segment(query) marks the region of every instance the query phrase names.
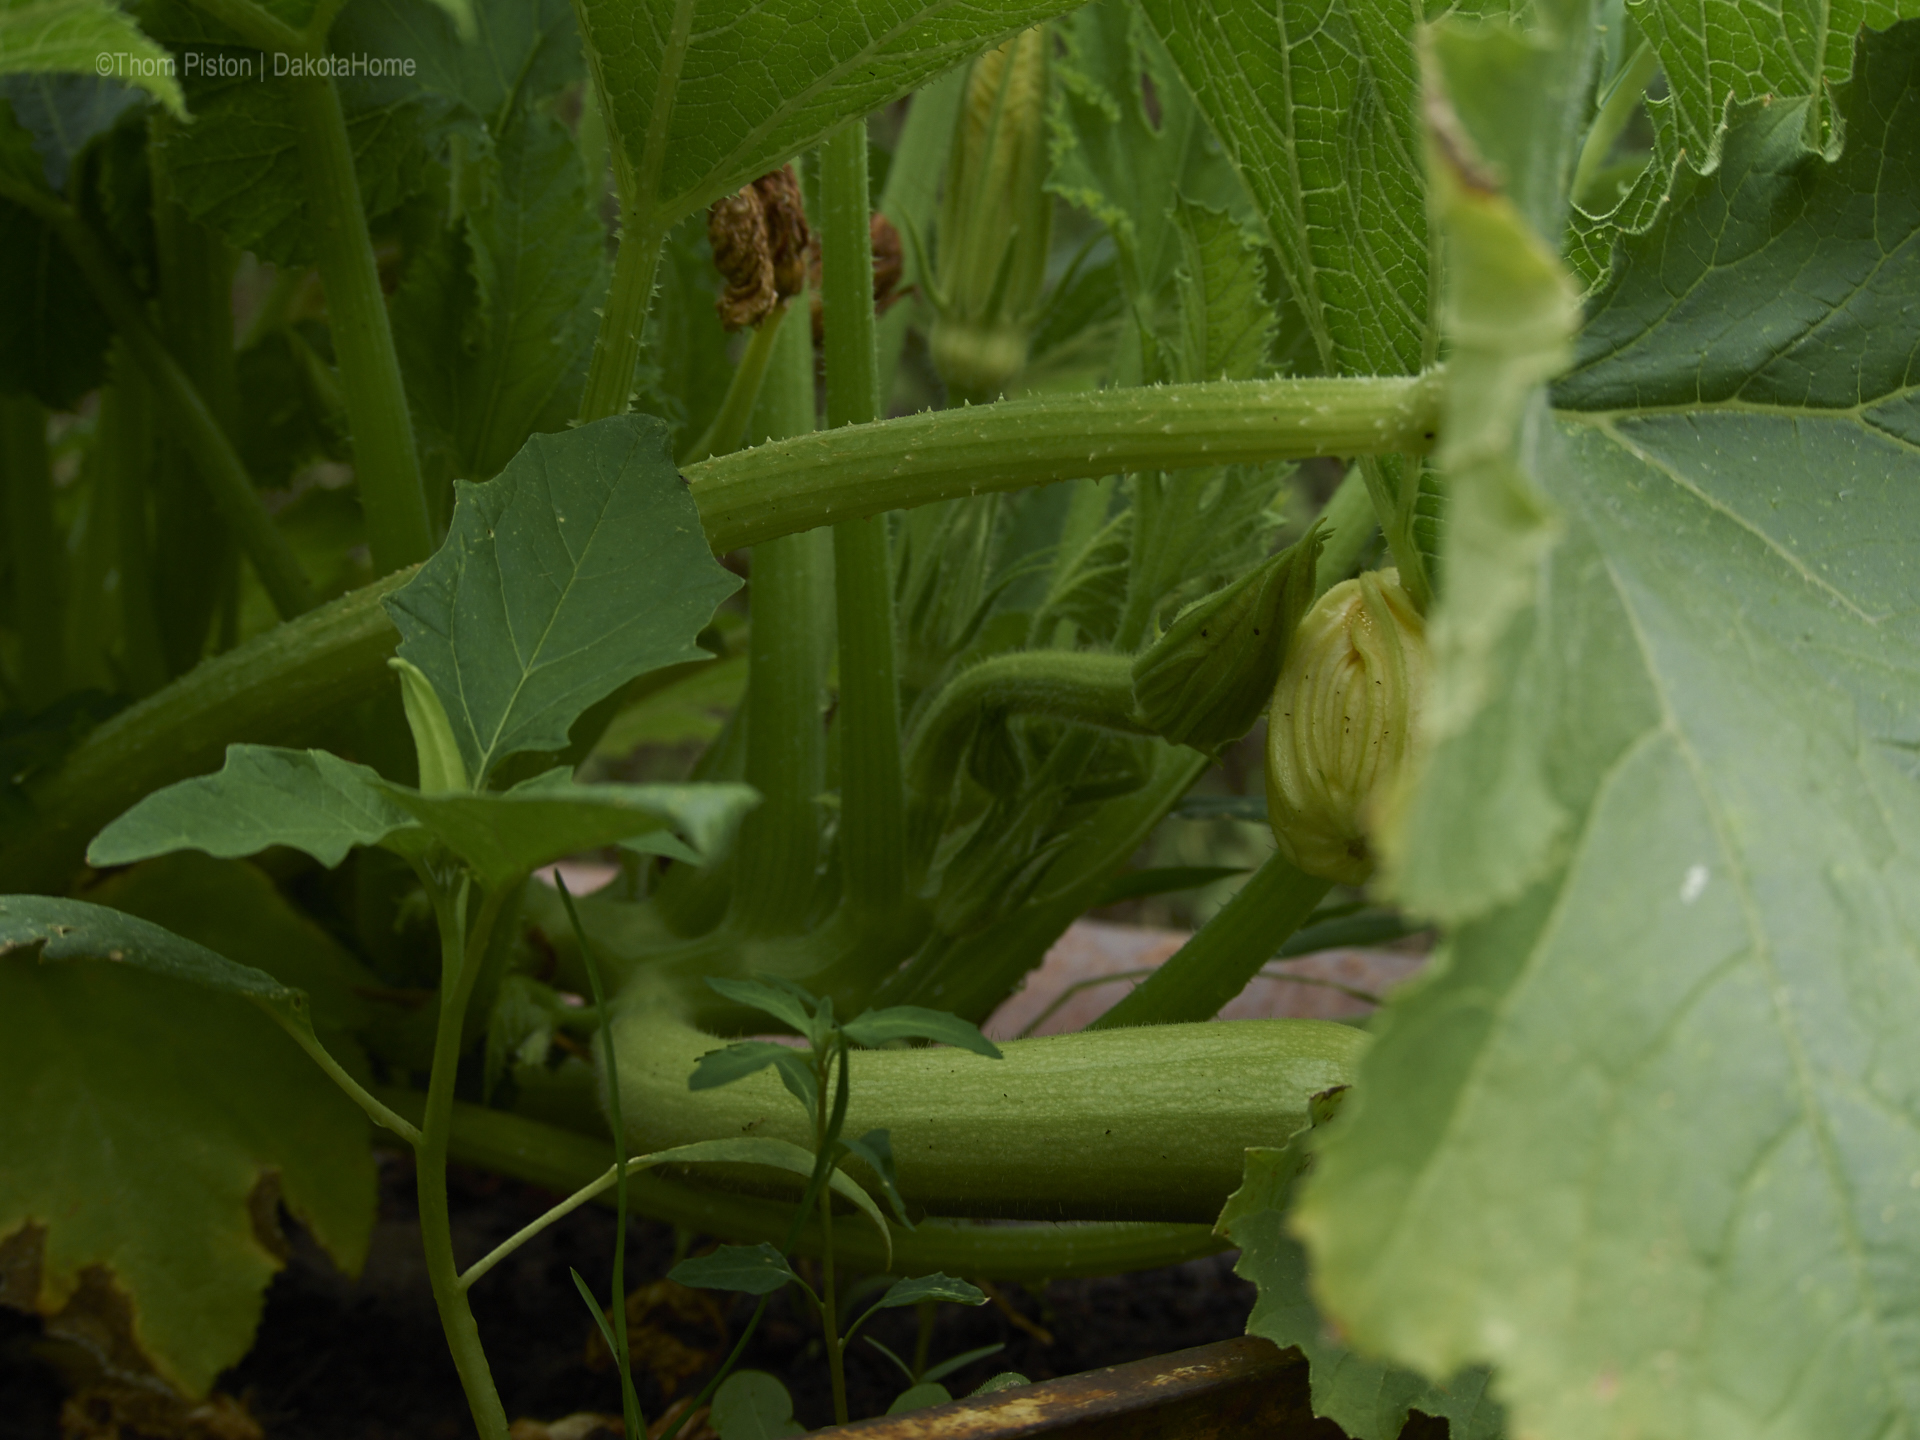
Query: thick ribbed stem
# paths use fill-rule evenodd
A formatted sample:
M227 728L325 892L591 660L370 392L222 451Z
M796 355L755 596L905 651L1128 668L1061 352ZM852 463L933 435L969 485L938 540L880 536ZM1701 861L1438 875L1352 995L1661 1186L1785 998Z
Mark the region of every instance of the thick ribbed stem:
M303 164L309 228L328 307L328 318L352 432L355 471L374 567L382 574L426 559L435 545L404 387L359 189L344 114L332 80L303 78L285 83Z
M627 412L650 307L655 274L664 241L664 232L646 218L624 210L621 238L580 405L579 420L581 424Z
M825 689L829 662L831 548L824 531L775 538L754 547L751 568L750 670L746 700L746 781L761 793L761 802L743 821L737 845L731 919L746 934L790 932L804 923L819 860L819 797L826 787ZM752 435L782 438L812 430L814 417L813 357L805 305L797 305L779 329L759 405L752 414Z
M1233 999L1304 923L1329 890L1330 882L1305 875L1277 852L1270 856L1221 911L1141 984L1099 1018L1090 1030L1208 1020Z
M841 793L840 841L845 895L855 914L883 926L903 902L905 887L905 805L901 763L897 643L888 539L884 515L843 521L834 528L834 547L839 645ZM821 148L822 239L828 428L866 425L878 416L865 122L853 122L828 139Z
M1209 382L1091 392L924 413L765 445L688 468L687 474L716 552L827 523L969 495L1123 472L1308 458L1321 455L1425 452L1435 438L1440 386L1435 375L1420 377Z

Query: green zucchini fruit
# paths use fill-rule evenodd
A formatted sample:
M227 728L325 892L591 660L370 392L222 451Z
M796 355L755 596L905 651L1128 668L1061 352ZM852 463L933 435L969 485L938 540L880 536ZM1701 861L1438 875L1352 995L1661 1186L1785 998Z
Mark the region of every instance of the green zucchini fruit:
M1000 1061L945 1047L852 1052L847 1136L877 1128L890 1130L901 1191L909 1207L928 1214L1019 1219L1212 1222L1241 1179L1246 1147L1279 1145L1307 1123L1311 1096L1350 1081L1369 1036L1350 1026L1315 1020L1243 1020L1118 1029L1007 1042ZM692 1093L686 1081L700 1055L724 1043L632 994L614 1022L623 1111L635 1154L699 1140L756 1135L811 1145L810 1125L771 1069L722 1088ZM724 1177L732 1185L784 1194L779 1182L741 1170ZM695 1179L717 1178L706 1166Z

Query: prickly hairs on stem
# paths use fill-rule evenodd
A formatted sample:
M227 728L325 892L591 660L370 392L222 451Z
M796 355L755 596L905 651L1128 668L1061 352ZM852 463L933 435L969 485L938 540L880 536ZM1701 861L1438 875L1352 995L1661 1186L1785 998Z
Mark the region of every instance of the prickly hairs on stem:
M1328 590L1300 622L1275 690L1269 715L1266 769L1269 820L1280 851L1306 874L1347 884L1363 884L1376 867L1368 832L1376 812L1403 774L1418 729L1426 693L1429 662L1424 622L1393 569L1363 574Z

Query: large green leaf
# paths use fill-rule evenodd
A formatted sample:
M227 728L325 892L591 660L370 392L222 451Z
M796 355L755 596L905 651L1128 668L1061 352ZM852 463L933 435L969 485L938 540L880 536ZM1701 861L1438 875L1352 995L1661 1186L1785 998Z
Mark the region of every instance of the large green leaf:
M1549 418L1522 419L1510 452L1557 508L1560 537L1537 559L1532 593L1497 634L1479 702L1434 752L1429 786L1451 765L1505 774L1516 753L1527 785L1568 817L1512 896L1484 886L1449 908L1437 849L1506 851L1509 797L1498 784L1454 788L1448 827L1404 835L1403 890L1456 922L1432 979L1393 1001L1299 1211L1319 1297L1357 1345L1436 1375L1490 1361L1518 1432L1566 1437L1884 1437L1920 1427L1920 966L1920 615L1913 603L1920 506L1912 361L1920 268L1920 25L1868 38L1842 105L1848 146L1837 164L1803 150L1804 106L1782 103L1741 113L1712 178L1685 177L1649 234L1625 242Z
M415 824L412 816L389 797L377 772L320 750L301 751L254 745L232 745L219 772L182 781L151 794L106 827L88 848L89 863L99 866L120 865L180 850L198 850L219 857L242 858L279 844L298 849L332 868L355 846L374 845Z
M1418 77L1413 35L1418 5L1386 6L1359 0L1143 0L1143 10L1253 197L1325 366L1336 373L1413 374L1434 359L1436 337L1427 312L1430 257L1417 113Z
M340 1035L365 1023L369 1009L368 994L380 987L380 979L319 924L292 906L263 871L239 860L220 860L192 851L162 857L126 870L89 889L91 901L152 923L303 993L314 1027L329 1034L328 1046L338 1048Z
M427 445L439 452L444 475L485 480L498 473L531 432L562 429L575 408L596 323L595 309L605 289L604 230L588 199L587 180L571 135L550 115L527 111L511 119L497 137L493 155L472 162L491 182L450 227L436 234L412 264L393 304L396 339L410 402Z
M293 109L283 90L288 82L272 75L273 57L236 42L232 33L176 0L154 0L143 15L151 32L178 53L193 51L231 64L226 74L210 63L182 73L194 123L173 128L166 142L167 162L177 198L194 219L220 232L233 244L277 264L310 263L312 225ZM403 80L358 78L337 81L361 198L370 218L396 211L422 185L436 129L446 124L454 103Z
M1448 1420L1451 1440L1492 1440L1503 1432L1499 1409L1486 1394L1488 1378L1484 1370L1466 1370L1442 1387L1404 1369L1356 1355L1337 1341L1307 1294L1307 1260L1300 1244L1286 1232L1288 1190L1298 1162L1288 1149L1248 1148L1245 1183L1230 1197L1215 1229L1240 1250L1234 1273L1255 1283L1258 1292L1246 1332L1301 1351L1310 1363L1311 1402L1315 1415L1331 1419L1353 1440L1397 1440L1412 1410Z
M1137 7L1115 0L1102 0L1078 11L1060 27L1066 52L1056 67L1058 81L1050 108L1051 164L1048 187L1106 224L1115 241L1124 289L1144 321L1152 322L1154 303L1171 281L1178 266L1194 261L1173 218L1177 200L1217 210L1244 209L1252 221L1246 194L1210 137L1206 120L1183 89L1164 52L1143 27ZM1150 110L1145 87L1150 83L1155 101Z
M665 425L653 417L624 415L555 435L534 435L495 481L460 485L453 526L445 543L414 579L385 603L403 638L398 653L426 673L446 708L470 776L478 785L500 760L523 750L559 751L567 745L569 727L582 712L638 674L673 663L709 658L693 639L740 581L712 559L695 506L667 451Z
M463 39L447 8L430 0L350 0L329 32L335 53L406 57L414 61L414 74L407 79L419 94L444 99L466 109L496 137L507 129L515 116L581 78L584 68L571 7L565 0L478 0L472 7L474 34Z
M464 860L490 888L522 878L540 866L575 853L664 831L685 834L700 855L709 855L759 797L749 786L730 784L650 785L601 784L588 786L567 783L496 793L424 795L404 787L383 783L383 794Z
M364 1116L249 1001L302 1018L305 998L271 978L134 917L81 902L11 896L0 898L0 1090L0 1245L9 1253L10 1293L44 1313L52 1332L122 1340L165 1381L197 1395L249 1348L267 1282L284 1261L272 1204L281 1200L344 1270L355 1271L364 1257L374 1215L374 1181ZM120 963L34 964L39 960L97 960Z
M109 0L0 0L0 75L66 73L109 76L146 90L181 118L186 116L185 102L164 50L144 33L120 7Z
M632 173L636 200L651 224L663 229L807 148L851 118L865 116L999 40L1070 7L1064 0L972 0L962 7L931 0L840 0L828 9L806 0L583 0L579 5L610 101L609 130Z
M1814 103L1802 112L1808 142L1837 148L1845 136L1832 96L1849 79L1854 38L1864 26L1885 27L1920 14L1913 0L1664 0L1627 0L1628 8L1658 53L1672 99L1680 142L1694 166L1708 170L1720 155L1721 128L1729 104L1809 99Z

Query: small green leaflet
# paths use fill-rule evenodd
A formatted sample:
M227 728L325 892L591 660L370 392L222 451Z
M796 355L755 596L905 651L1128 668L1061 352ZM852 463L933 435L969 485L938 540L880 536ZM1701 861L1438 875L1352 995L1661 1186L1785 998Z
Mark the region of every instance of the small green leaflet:
M898 1006L868 1011L841 1025L842 1032L855 1043L867 1047L876 1047L895 1040L920 1039L955 1046L992 1059L1003 1058L1000 1049L981 1034L977 1026L952 1014L917 1006Z
M953 1397L943 1384L924 1380L903 1392L890 1404L886 1413L890 1415L901 1414L951 1402Z
M31 951L44 961L95 960L121 964L166 978L245 998L304 1025L307 1011L306 996L253 967L239 965L205 947L135 916L84 901L24 895L0 896L0 957Z
M88 848L88 861L95 866L121 865L182 849L194 849L225 858L243 858L277 844L299 849L331 869L355 846L379 845L399 831L416 829L412 817L383 792L384 781L371 769L318 750L299 751L257 745L232 745L218 773L182 781L151 794L106 827Z
M903 1279L894 1283L873 1308L896 1308L928 1301L940 1301L977 1306L985 1304L987 1299L985 1293L970 1283L937 1273L930 1275Z
M179 782L152 794L103 830L88 849L90 864L115 866L186 848L237 859L280 844L301 850L332 868L355 846L381 845L403 855L419 855L433 840L445 845L489 887L508 884L567 854L657 831L679 831L703 852L718 843L756 799L752 789L738 785L577 785L564 777L540 777L510 792L427 795L385 780L372 770L323 752L235 745L220 773Z
M688 1088L695 1091L720 1087L748 1077L771 1065L777 1067L783 1084L811 1117L817 1102L817 1086L808 1054L788 1046L766 1041L741 1041L705 1054L697 1061L688 1081Z
M444 702L471 776L480 784L498 762L523 750L560 751L568 742L568 729L583 711L633 677L666 665L708 657L693 641L719 603L741 583L712 559L691 497L673 466L662 421L638 415L606 419L564 433L532 436L496 480L480 485L459 482L455 517L447 540L414 579L384 603L403 637L398 653L424 671Z
M788 1026L799 1036L810 1036L814 1023L812 998L796 988L790 989L758 980L713 976L706 979L707 986L725 998L762 1012Z
M1078 10L1059 25L1065 48L1050 109L1051 161L1048 188L1101 221L1113 235L1124 290L1142 320L1151 324L1156 306L1184 258L1182 236L1173 216L1177 205L1252 212L1243 187L1210 139L1207 124L1132 4L1103 0ZM1245 314L1250 320L1271 319L1264 302ZM1150 115L1143 82L1151 83L1158 117Z
M752 1246L722 1245L710 1254L682 1261L669 1272L669 1280L695 1288L715 1289L759 1295L772 1293L797 1278L777 1249L769 1243L761 1242Z
M740 1370L729 1376L715 1392L708 1421L722 1440L782 1440L805 1433L804 1428L794 1420L792 1400L779 1380L762 1370Z
M843 1154L861 1160L874 1175L899 1222L909 1229L913 1228L898 1188L898 1179L889 1130L876 1127L856 1139L837 1141Z
M1265 298L1264 269L1259 248L1233 216L1180 198L1175 202L1171 217L1180 248L1180 261L1174 277L1179 298L1174 375L1176 380L1250 379L1266 369L1275 331L1274 315Z

